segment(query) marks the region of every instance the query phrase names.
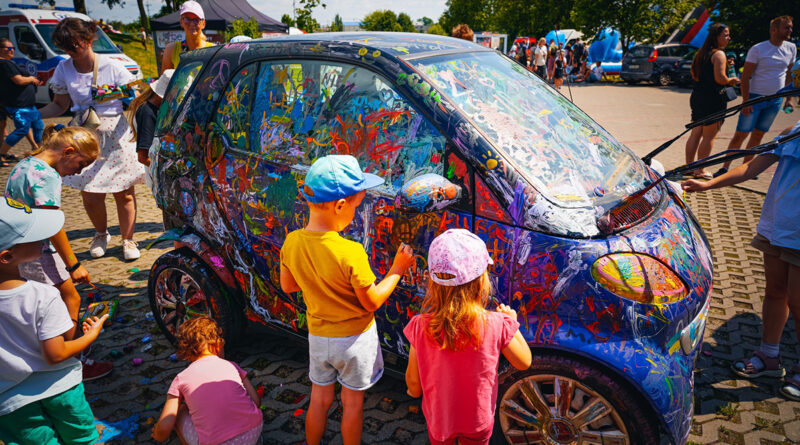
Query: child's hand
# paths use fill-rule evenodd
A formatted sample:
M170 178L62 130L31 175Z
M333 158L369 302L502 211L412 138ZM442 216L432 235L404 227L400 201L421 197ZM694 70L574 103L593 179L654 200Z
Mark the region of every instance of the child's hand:
M706 186L707 182L700 181L693 179L689 179L681 184L682 189L687 192L695 192L704 191L708 188Z
M517 319L517 314L515 310L514 310L510 307L506 305L501 303L497 308L496 310L507 315L511 318L515 320Z
M104 314L101 318L95 317L89 317L83 324L82 328L84 335L91 335L96 338L99 334L103 326L103 324L109 316L109 314Z
M399 247L393 262L392 268L396 272L402 274L411 267L414 263L414 258L413 249L408 245L404 243L401 243L400 247Z

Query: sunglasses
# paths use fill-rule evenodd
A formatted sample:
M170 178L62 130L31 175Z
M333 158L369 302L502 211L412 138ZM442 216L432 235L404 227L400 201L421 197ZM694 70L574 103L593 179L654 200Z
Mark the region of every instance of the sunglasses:
M14 51L15 49L15 47L11 46L5 46L1 48L4 49L7 51Z
M188 24L198 25L202 19L196 18L181 17L181 20Z

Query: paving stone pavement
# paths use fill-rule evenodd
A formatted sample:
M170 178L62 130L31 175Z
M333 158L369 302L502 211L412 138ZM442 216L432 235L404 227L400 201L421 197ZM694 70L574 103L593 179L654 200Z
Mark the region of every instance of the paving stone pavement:
M741 357L759 345L761 304L764 290L764 272L760 252L749 246L759 215L763 194L741 189L730 188L686 197L706 232L714 252L715 276L709 320L704 339L704 350L696 364L695 415L690 444L756 444L763 445L800 443L800 403L788 401L778 395L779 381L775 379L748 381L736 378L729 370L730 361ZM113 237L107 256L98 260L90 258L87 251L93 232L77 191L64 187L62 206L67 214L66 230L72 244L102 295L120 299L119 321L107 327L93 347L93 358L112 360L116 367L110 376L86 384L86 394L96 417L104 426L104 443L151 443L149 435L153 422L158 416L171 380L187 364L168 359L175 350L146 316L150 310L146 289L149 268L156 258L171 249L171 242L159 243L149 250L142 250L142 258L132 262L123 262L116 212L111 197L107 198L110 232ZM303 422L311 387L307 375L307 354L302 345L262 329L250 329L245 345L227 349L227 356L248 370L252 383L265 386L263 443L268 444L293 444L303 442ZM408 398L402 380L385 377L367 393L364 408L364 443L426 443L425 423L418 402ZM137 186L138 213L135 238L141 247L155 240L162 231L161 213L145 186ZM781 354L785 364L791 365L800 360L800 350L791 319L784 332ZM325 436L325 443L342 443L338 434L341 411L338 401L334 406ZM112 358L112 350L120 351L128 344L135 345L133 352ZM3 168L0 172L0 184L4 185L10 168ZM13 152L19 155L29 149L22 142ZM79 290L84 297L94 290L80 285ZM143 364L134 367L132 358L142 358ZM151 335L149 350L141 339Z

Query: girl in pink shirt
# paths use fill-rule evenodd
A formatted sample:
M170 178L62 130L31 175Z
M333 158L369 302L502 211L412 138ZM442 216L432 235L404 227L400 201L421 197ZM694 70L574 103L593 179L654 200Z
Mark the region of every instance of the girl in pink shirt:
M485 307L493 290L486 266L493 263L482 240L467 230L452 228L433 240L429 250L429 283L421 314L414 316L403 331L411 344L406 379L411 397L423 396L422 407L427 423L429 438L432 444L487 444L493 429L498 383L497 374L500 352L504 355L515 368L522 370L529 367L532 361L530 348L520 332L515 311L501 303L496 312L487 311Z
M153 429L152 437L159 442L167 440L174 427L183 444L219 445L241 445L258 443L263 425L262 413L259 409L260 397L246 376L246 372L234 363L219 357L224 344L219 327L210 317L201 316L181 324L177 335L179 356L192 362L187 368L176 376L171 385L160 417Z

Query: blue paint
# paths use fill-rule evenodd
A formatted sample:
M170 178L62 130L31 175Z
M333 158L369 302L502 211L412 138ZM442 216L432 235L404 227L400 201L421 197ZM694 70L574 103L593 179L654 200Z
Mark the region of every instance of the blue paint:
M106 422L99 419L95 419L95 426L100 426L101 434L97 442L100 443L106 443L113 440L134 439L139 430L139 422L140 414L136 413L122 420L115 422Z

